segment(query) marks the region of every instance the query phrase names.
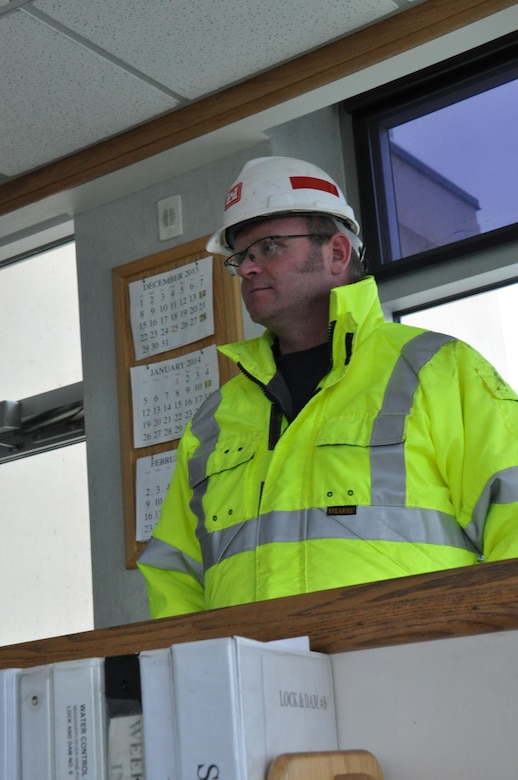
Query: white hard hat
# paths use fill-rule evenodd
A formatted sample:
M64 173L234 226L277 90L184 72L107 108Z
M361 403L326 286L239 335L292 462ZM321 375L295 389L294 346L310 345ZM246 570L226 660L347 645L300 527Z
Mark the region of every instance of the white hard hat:
M230 229L246 221L284 214L321 214L335 217L355 236L359 235L360 228L352 209L347 203L341 190L329 175L313 164L293 158L272 156L253 159L246 163L237 179L227 193L224 209L223 227L214 233L208 241L206 247L209 252L218 254L229 255L234 251L229 236Z

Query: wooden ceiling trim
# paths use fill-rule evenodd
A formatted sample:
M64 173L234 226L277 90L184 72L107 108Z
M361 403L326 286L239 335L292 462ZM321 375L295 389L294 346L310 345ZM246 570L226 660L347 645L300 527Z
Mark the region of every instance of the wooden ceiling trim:
M0 185L0 216L143 160L247 117L299 96L474 22L516 4L514 0L455 0L428 0L426 2L327 45L239 84L99 143Z

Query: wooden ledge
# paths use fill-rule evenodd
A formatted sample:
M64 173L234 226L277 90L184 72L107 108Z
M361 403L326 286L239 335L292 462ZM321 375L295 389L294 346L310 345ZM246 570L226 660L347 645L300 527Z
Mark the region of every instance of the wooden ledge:
M240 635L264 641L309 634L312 649L332 653L507 630L518 629L518 559L503 562L489 563L457 569L283 598L158 620L135 623L13 645L0 648L0 668L33 665L68 659L121 654L167 646L173 643L223 636Z

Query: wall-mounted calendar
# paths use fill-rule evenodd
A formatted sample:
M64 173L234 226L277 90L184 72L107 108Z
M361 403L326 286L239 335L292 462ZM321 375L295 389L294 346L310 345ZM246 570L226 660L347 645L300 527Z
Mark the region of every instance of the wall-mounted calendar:
M242 318L238 280L227 273L221 257L206 256L205 238L117 267L113 269L114 306L119 396L120 431L126 555L127 568L134 568L139 554L159 518L161 505L173 472L179 438L195 412L207 397L237 372L235 366L217 352L217 345L242 339Z
M159 519L161 507L166 495L176 463L176 449L140 458L136 462L136 542L145 542L150 538L153 530Z
M129 284L130 304L130 314L136 359L147 358L199 340L214 333L212 266L213 257L207 257L179 268L134 281Z
M219 386L219 371L216 347L212 345L207 348L159 362L131 367L134 447L143 447L178 439L195 412L206 398Z

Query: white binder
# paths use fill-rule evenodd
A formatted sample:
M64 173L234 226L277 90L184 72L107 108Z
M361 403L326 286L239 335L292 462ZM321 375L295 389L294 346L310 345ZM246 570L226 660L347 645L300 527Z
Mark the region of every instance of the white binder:
M172 645L174 692L176 706L177 740L179 759L179 777L209 780L219 777L228 780L264 780L270 761L279 753L336 750L338 743L331 661L329 656L311 651L301 651L233 636Z

